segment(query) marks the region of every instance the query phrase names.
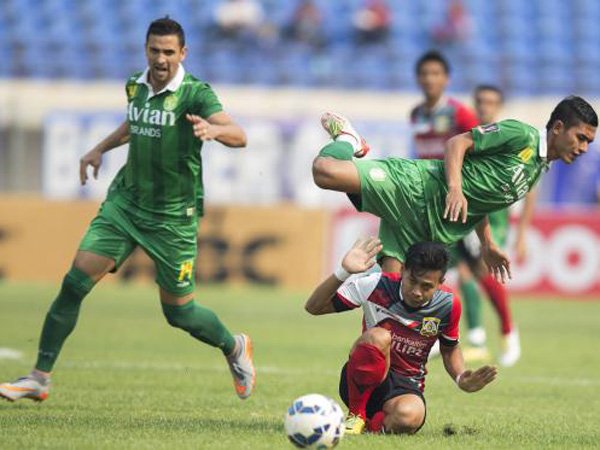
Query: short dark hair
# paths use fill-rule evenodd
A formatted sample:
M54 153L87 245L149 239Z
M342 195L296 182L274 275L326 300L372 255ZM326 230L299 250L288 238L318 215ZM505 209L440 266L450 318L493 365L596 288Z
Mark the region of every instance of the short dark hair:
M420 242L409 247L406 256L404 265L406 269L418 274L427 271L441 271L443 276L447 270L449 259L449 254L445 246L438 242Z
M150 35L166 36L167 35L177 35L180 43L180 47L185 47L185 34L183 29L181 25L176 21L172 19L168 16L155 20L149 25L146 36L146 44L148 41Z
M415 66L416 75L420 75L419 74L423 65L429 62L436 62L442 65L445 73L449 75L451 70L450 65L448 61L444 55L440 52L436 50L429 50L419 57Z
M504 93L498 86L490 84L480 84L475 87L474 92L474 96L476 96L480 93L484 91L489 91L494 92L499 95L501 102L504 102L505 96L504 98Z
M554 109L546 126L546 130L550 130L556 121L559 120L564 123L567 129L578 124L580 122L596 127L598 126L598 117L592 106L585 100L579 96L571 95L560 101Z

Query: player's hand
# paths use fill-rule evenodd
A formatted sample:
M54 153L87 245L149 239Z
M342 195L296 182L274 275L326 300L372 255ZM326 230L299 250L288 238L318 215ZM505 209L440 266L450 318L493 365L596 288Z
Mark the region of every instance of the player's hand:
M463 193L461 188L455 188L453 189L449 189L448 193L446 197L446 206L443 217L444 219L448 219L453 222L456 222L460 217L463 224L467 221L468 203L466 198Z
M186 119L193 124L193 132L195 137L203 141L210 141L214 139L218 136L218 126L213 125L199 116L192 114L186 114Z
M365 239L358 239L353 246L344 257L342 261L342 265L343 269L352 274L361 273L366 271L376 264L375 256L381 251L382 247L380 240L374 237L370 237Z
M85 185L88 179L87 167L92 165L93 169L93 176L96 180L98 176L99 169L102 163L102 152L96 149L93 149L84 155L80 160L80 179L81 185Z
M499 281L505 283L512 278L510 263L510 261L507 254L494 245L484 245L482 248L482 257L490 273Z
M464 371L460 376L458 382L459 388L466 392L475 392L480 390L495 379L497 375L497 371L496 367L487 365L480 368L475 371L469 370Z

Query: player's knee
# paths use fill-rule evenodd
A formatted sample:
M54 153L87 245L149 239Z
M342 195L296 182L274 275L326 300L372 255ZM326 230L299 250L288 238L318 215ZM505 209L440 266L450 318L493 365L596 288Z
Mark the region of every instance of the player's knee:
M382 350L388 349L390 347L392 339L390 331L386 329L379 327L373 327L364 332L361 338L361 342L370 344L375 346Z
M396 434L413 434L417 432L423 424L424 418L424 412L423 408L411 403L396 403L392 410L388 412L385 422L385 427L388 432Z
M317 157L313 162L312 170L314 182L318 187L326 189L326 188L330 187L330 183L333 176L333 171L332 162L329 158Z

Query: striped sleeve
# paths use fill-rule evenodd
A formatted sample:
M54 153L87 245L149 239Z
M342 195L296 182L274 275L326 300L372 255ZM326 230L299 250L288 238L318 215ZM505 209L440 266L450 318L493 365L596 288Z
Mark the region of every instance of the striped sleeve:
M374 272L376 273L362 274L350 278L338 289L336 297L342 303L349 309L354 309L363 305L368 299L378 284L381 277L381 272Z
M452 307L450 313L449 321L447 326L445 327L440 336L440 341L443 345L452 346L458 344L459 340L459 324L462 310L462 306L459 297L453 294L452 301Z

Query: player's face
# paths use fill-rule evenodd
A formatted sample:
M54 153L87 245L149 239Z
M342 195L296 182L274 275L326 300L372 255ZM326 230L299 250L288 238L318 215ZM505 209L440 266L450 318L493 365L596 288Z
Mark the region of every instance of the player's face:
M179 64L185 59L187 49L181 46L177 35L170 35L160 36L151 34L148 38L146 45L146 54L150 76L150 82L154 88L163 88L173 79L177 72Z
M441 283L443 282L443 273L440 271L426 271L417 273L410 270L405 270L402 279L401 291L403 300L410 306L415 308L423 306L430 301Z
M549 159L560 159L567 164L571 164L574 160L588 151L589 145L595 138L596 131L596 127L581 122L567 129L562 121L557 121L552 128L551 131L554 137L554 144L552 149L549 149Z
M427 99L432 99L436 100L442 96L448 84L449 80L448 74L446 73L442 64L436 61L430 61L424 63L420 68L417 79L419 85L423 93Z
M503 104L502 99L499 93L492 90L482 90L477 92L474 99L475 107L479 121L483 124L488 124L496 122Z

